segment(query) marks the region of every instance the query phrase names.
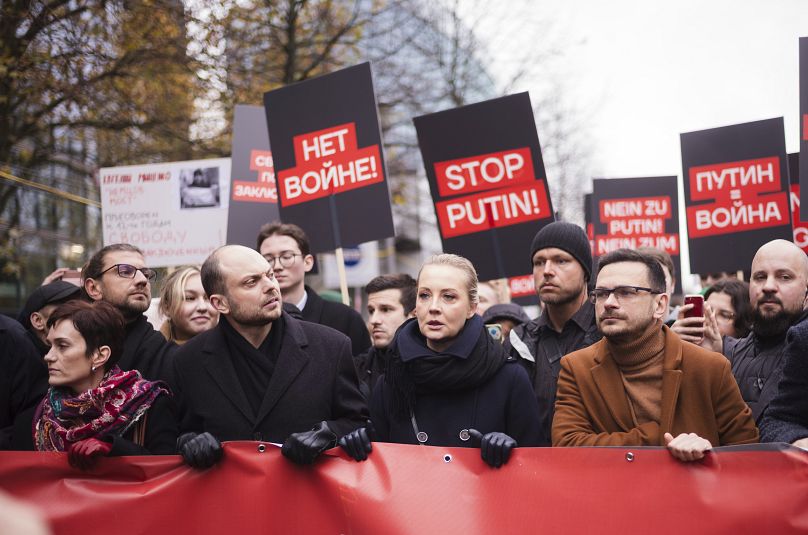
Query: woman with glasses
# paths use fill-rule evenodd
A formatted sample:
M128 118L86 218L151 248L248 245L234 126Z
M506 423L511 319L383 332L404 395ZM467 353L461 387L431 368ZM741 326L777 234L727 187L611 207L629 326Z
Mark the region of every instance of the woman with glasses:
M499 342L489 335L480 316L476 314L478 282L475 269L466 258L442 253L433 257L422 266L418 277L415 316L399 328L391 345L391 358L385 374L377 382L371 397L370 406L372 428L361 428L342 438L339 443L349 455L358 461L366 459L371 449L371 439L388 442L437 446L480 447L483 460L491 466L498 467L506 463L514 446L537 446L541 435L538 406L525 370L514 360L510 360Z
M83 288L90 299L94 301L103 301L112 305L123 315L126 322L126 336L118 365L123 370L137 370L148 380L165 380L171 383L173 372L172 358L176 345L166 340L148 321L144 314L151 302L151 282L157 278L154 270L146 266L142 251L131 244L112 244L101 249L92 256L82 271Z
M705 302L714 312L720 334L724 336L730 336L736 338L743 338L749 333L751 324L751 306L749 298L749 286L746 282L735 279L723 279L714 283L704 294Z
M171 273L165 281L162 288L159 307L161 312L166 318L160 330L166 339L179 345L183 344L195 336L216 326L219 318L219 313L211 304L201 282L200 270L196 267L190 266L178 269Z
M49 389L35 412L32 431L35 449L39 451L67 451L70 464L81 469L89 469L98 457L122 455L174 454L177 435L177 428L167 384L143 380L138 370L124 371L116 365L122 353L124 334L124 319L115 307L102 301L94 303L74 301L59 306L48 320L50 350L45 357L49 378Z

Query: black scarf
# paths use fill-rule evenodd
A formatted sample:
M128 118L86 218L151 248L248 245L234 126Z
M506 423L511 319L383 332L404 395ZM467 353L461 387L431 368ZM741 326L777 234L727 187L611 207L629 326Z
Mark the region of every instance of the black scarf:
M398 331L393 342L392 358L388 362L385 381L391 389L393 415L406 419L414 409L417 395L441 392L453 392L476 388L483 384L496 374L507 359L504 348L487 333L480 315L474 315L466 324L448 349L439 353L428 348L425 336L419 331L417 319L413 318L404 323Z

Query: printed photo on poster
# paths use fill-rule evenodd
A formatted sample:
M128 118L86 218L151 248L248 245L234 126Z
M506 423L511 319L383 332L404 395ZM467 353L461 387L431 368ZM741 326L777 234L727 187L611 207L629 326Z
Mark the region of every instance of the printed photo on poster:
M180 170L180 200L182 209L218 207L220 202L219 170L216 166L206 168L184 169Z

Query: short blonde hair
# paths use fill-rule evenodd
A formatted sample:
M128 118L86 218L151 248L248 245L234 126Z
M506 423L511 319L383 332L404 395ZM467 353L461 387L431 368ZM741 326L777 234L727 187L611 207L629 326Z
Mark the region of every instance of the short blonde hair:
M478 277L475 269L472 263L464 257L453 254L444 253L434 255L427 260L421 267L418 274L418 280L420 284L420 275L424 268L429 265L444 265L454 267L463 272L466 276L466 284L468 296L471 303L475 304L479 302L478 289Z
M169 322L178 314L185 298L185 289L188 279L195 275L201 276L200 269L195 266L188 266L179 268L171 273L166 279L161 290L159 309Z

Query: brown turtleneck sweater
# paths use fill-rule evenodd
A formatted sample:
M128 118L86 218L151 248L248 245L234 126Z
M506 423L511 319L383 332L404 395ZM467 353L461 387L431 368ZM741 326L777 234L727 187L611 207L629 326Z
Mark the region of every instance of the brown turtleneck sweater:
M659 422L661 414L662 380L663 372L664 342L665 337L659 321L653 323L646 331L633 340L623 343L617 343L607 340L607 346L613 359L620 370L623 383L635 425L640 425L649 422Z

